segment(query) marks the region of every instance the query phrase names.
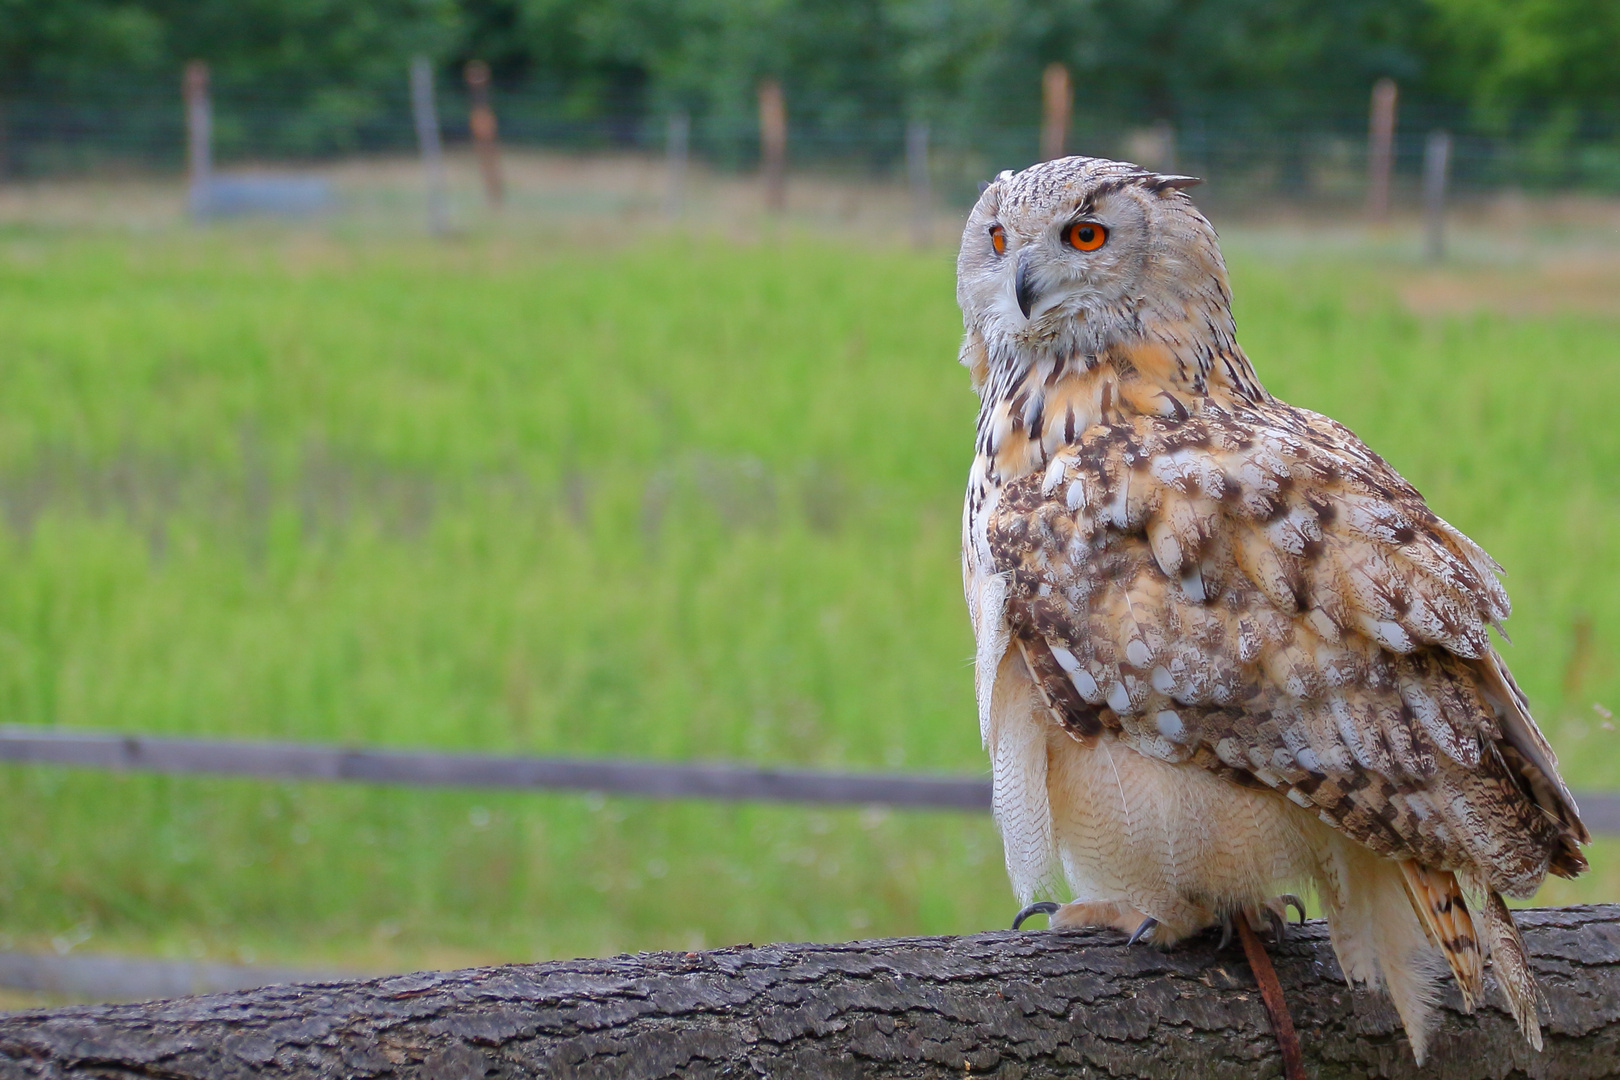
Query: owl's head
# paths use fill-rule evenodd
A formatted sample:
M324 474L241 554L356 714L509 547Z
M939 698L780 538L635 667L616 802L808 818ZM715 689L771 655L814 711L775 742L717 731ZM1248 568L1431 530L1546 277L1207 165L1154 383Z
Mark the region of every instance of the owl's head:
M1230 341L1232 333L1226 272L1214 230L1183 190L1199 182L1191 177L1161 175L1130 164L1097 158L1067 157L999 175L983 192L967 221L959 254L957 295L969 336L981 340L992 365L1031 361L1044 354L1099 356L1144 339L1176 346L1190 333L1209 332Z

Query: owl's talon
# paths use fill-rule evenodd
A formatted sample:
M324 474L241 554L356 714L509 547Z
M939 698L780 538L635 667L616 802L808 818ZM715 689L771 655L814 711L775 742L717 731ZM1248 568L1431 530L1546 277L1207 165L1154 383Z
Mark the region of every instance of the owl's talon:
M1028 918L1037 914L1043 914L1049 917L1057 912L1061 905L1051 901L1042 901L1029 904L1018 912L1012 925L1011 930L1020 930L1023 922Z
M1285 916L1288 908L1293 908L1298 914L1297 924L1303 925L1306 920L1307 914L1305 906L1300 897L1294 894L1282 894L1275 899L1281 907Z
M1286 941L1288 924L1284 914L1277 911L1268 905L1262 909L1265 918L1271 929L1273 940L1277 945Z
M1152 917L1147 917L1128 938L1127 945L1133 945L1143 938L1149 932L1159 925L1158 920Z
M1230 944L1232 940L1234 932L1234 926L1233 917L1227 917L1221 921L1221 934L1220 939L1217 945L1217 951L1224 951Z

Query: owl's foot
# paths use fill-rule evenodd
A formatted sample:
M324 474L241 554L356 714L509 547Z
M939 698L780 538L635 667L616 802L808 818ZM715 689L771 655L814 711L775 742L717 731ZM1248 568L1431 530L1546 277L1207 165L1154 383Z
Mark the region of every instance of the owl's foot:
M1013 924L1013 929L1020 929L1025 920L1036 914L1048 915L1050 928L1109 927L1128 935L1128 945L1142 941L1158 946L1167 946L1186 934L1173 932L1157 919L1126 903L1115 901L1075 901L1065 904L1044 901L1030 904L1018 913Z
M1217 948L1222 951L1231 943L1235 930L1236 920L1240 918L1246 919L1251 929L1257 932L1269 928L1274 942L1281 943L1287 939L1289 908L1297 912L1299 925L1305 921L1306 911L1303 901L1296 894L1281 894L1256 907L1245 908L1239 913L1227 915L1221 922L1221 936Z
M1279 905L1281 914L1286 915L1287 909L1292 908L1298 915L1297 923L1303 925L1307 916L1306 908L1301 898L1294 894L1283 894L1272 899L1269 903Z
M1015 931L1020 929L1023 922L1030 917L1037 914L1043 914L1050 917L1060 909L1061 905L1051 901L1043 901L1029 904L1018 912L1010 928Z

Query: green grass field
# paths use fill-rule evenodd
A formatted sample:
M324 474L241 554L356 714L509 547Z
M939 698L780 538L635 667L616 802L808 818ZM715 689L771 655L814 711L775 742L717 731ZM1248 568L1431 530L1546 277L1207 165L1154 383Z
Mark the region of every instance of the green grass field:
M852 238L726 242L661 234L603 242L479 234L444 243L251 229L146 234L10 230L0 249L0 722L516 752L982 772L956 548L974 401L959 367L951 253L866 248ZM10 766L0 771L0 944L387 968L771 940L976 930L1005 924L1013 909L991 823L976 817L151 777ZM1620 318L1598 314L1414 316L1398 297L1403 274L1372 255L1270 246L1231 244L1241 337L1272 390L1348 422L1505 565L1516 606L1509 656L1578 787L1620 789L1620 733L1602 727L1592 702L1620 705L1620 460ZM1549 900L1620 899L1620 844L1607 841L1585 883L1548 890Z

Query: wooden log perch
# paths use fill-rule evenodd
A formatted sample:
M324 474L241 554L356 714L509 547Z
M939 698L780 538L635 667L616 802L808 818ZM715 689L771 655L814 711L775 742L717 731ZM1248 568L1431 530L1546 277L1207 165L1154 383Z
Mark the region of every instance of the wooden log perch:
M332 1078L635 1077L1113 1077L1258 1080L1279 1075L1279 1056L1251 975L1236 944L1218 953L1211 935L1164 954L1146 946L1126 947L1114 932L1027 930L954 937L888 939L836 945L786 944L424 973L360 981L278 987L144 1004L60 1008L0 1016L0 1077ZM1419 1073L1392 1009L1379 997L1345 988L1321 922L1307 923L1272 951L1301 1035L1309 1072L1316 1077L1545 1078L1567 1080L1620 1076L1620 905L1521 912L1520 918L1549 1007L1544 1053L1529 1049L1489 986L1486 1006L1467 1017L1451 988L1429 1066Z

